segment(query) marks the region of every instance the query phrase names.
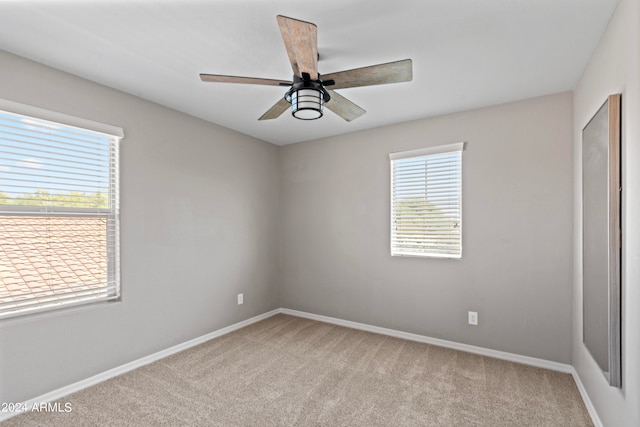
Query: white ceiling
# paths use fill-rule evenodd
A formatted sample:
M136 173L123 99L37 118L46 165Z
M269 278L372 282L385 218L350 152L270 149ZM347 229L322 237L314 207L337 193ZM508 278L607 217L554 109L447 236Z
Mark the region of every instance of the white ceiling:
M0 1L0 45L1 49L138 96L278 145L287 144L573 89L619 0L326 0L320 1L298 0L104 0L24 1ZM408 58L413 60L413 82L341 90L337 91L368 111L366 115L348 124L328 110L319 121L299 121L286 112L276 120L260 121L256 119L282 97L287 88L200 82L199 72L291 80L292 73L276 20L278 14L312 22L318 26L319 71L323 74Z

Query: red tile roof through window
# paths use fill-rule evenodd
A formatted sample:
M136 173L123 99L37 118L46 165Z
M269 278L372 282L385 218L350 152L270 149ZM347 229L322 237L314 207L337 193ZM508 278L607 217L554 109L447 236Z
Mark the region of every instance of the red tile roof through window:
M87 217L46 217L24 216L0 216L0 304L15 303L32 296L49 297L61 291L68 291L71 287L77 290L101 287L107 280L107 254L106 250L107 226L105 218Z

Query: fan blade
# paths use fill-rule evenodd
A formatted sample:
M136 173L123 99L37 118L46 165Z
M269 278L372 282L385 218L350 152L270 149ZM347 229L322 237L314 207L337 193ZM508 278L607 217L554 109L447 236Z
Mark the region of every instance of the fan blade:
M315 24L279 15L278 14L277 19L280 30L291 64L294 74L299 77L302 77L302 73L308 73L311 80L318 80L318 73L317 32L317 28Z
M332 90L337 89L375 85L411 81L412 79L412 59L406 59L398 61L339 72L323 75L322 79L326 81L330 80L334 80L335 84L331 86Z
M263 85L286 86L291 86L293 82L289 81L270 79L248 77L230 76L223 75L205 74L200 74L200 77L203 82L214 82L231 83L250 84Z
M331 97L330 101L325 104L325 107L344 119L349 122L365 114L366 111L351 101L335 92L330 90L329 92Z
M258 120L268 120L277 118L289 108L291 104L282 98L261 116Z

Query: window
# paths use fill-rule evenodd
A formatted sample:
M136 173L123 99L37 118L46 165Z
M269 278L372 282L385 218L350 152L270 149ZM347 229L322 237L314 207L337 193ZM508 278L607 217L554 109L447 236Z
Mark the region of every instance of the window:
M123 134L121 129L6 101L0 100L0 319L76 305L118 299L120 295L119 250L118 145Z
M390 154L391 166L391 256L399 256L461 258L461 164L464 142L442 146Z

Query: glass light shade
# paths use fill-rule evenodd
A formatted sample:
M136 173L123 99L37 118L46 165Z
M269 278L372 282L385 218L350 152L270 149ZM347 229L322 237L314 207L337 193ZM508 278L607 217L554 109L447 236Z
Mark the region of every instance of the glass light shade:
M302 88L291 93L291 105L293 117L303 120L312 120L320 118L323 114L322 110L324 101L322 92L316 89L310 88Z

